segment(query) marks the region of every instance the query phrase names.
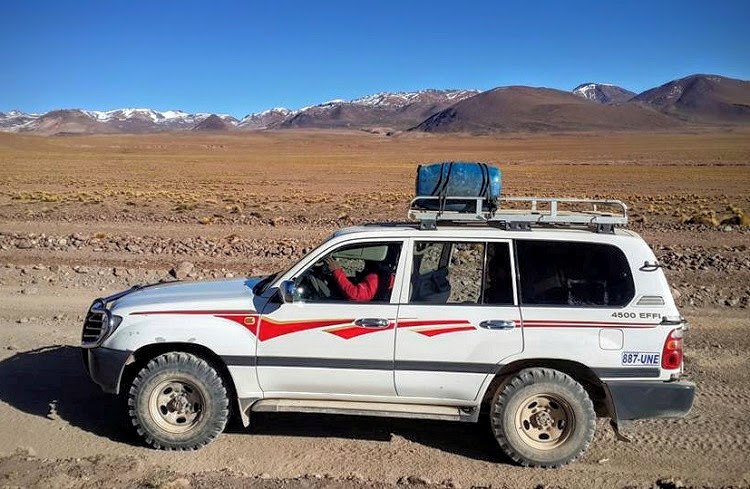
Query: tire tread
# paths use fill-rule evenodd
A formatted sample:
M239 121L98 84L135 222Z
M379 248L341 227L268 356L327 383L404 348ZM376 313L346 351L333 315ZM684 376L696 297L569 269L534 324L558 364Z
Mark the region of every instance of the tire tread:
M539 367L521 370L508 381L500 385L493 397L490 416L492 430L501 449L513 462L526 467L553 468L561 467L578 459L587 449L594 435L596 427L596 415L592 401L583 386L568 375L557 370ZM576 401L580 403L584 411L586 419L579 421L584 427L585 431L583 443L570 455L551 462L540 462L528 459L512 447L508 440L502 425L502 421L505 408L515 393L524 387L540 383L551 383L563 386L572 391Z
M193 354L185 352L168 352L151 359L138 373L132 381L127 398L128 414L137 433L148 445L160 450L189 451L199 449L212 441L223 432L229 417L229 403L227 395L227 390L221 377L213 367L203 359ZM205 384L211 395L206 401L214 404L212 418L200 433L190 440L179 442L171 442L165 439L159 440L142 424L137 403L138 395L144 384L149 378L167 369L173 369L179 372L194 375Z

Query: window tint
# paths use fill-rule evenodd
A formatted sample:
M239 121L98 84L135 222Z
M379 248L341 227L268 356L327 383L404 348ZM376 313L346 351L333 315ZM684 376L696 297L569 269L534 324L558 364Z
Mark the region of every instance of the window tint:
M627 259L622 251L617 247L605 244L573 242L517 240L516 245L520 276L521 303L525 305L559 305L583 307L590 306L621 306L626 304L634 297L634 285Z
M486 267L484 285L483 303L495 305L514 305L512 275L509 244L504 242L500 243L489 242L487 248Z
M445 304L457 303L480 304L484 257L484 243L456 242L416 242L414 248L410 303Z
M399 259L402 246L401 242L369 242L339 247L316 262L294 279L299 299L308 302L375 302L386 303L390 300Z

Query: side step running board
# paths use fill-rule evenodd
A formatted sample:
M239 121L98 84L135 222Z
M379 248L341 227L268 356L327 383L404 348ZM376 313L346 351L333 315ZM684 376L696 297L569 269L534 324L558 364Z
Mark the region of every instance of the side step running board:
M412 404L388 403L352 401L292 399L262 399L252 404L250 410L254 412L297 412L331 414L338 414L425 419L452 421L477 421L479 410L474 407L463 408L459 407Z

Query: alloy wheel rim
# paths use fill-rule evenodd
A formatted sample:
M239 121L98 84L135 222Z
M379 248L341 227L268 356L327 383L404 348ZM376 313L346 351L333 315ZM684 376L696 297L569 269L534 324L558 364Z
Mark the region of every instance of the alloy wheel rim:
M530 395L520 403L515 414L515 426L517 433L524 443L536 449L543 450L552 450L563 444L568 440L575 429L575 417L572 409L568 403L559 396L549 393Z
M184 379L172 379L161 381L151 392L149 400L149 412L153 420L160 428L169 433L174 434L186 433L202 421L205 402L203 396L198 388L191 382Z

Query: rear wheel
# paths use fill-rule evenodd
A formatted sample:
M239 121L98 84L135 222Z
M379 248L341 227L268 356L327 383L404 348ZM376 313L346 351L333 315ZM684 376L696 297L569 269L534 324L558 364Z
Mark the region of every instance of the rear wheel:
M213 440L223 431L229 417L227 392L220 376L206 361L192 354L181 352L170 352L152 359L136 376L131 385L128 396L129 416L139 435L155 448L171 450L191 450L199 448Z
M584 453L594 435L596 415L592 401L581 385L569 376L556 370L545 368L532 368L521 371L499 387L493 398L491 413L491 424L496 440L505 453L516 462L525 466L542 467L558 467L571 462Z

